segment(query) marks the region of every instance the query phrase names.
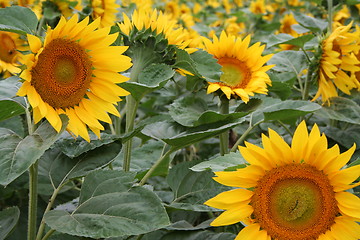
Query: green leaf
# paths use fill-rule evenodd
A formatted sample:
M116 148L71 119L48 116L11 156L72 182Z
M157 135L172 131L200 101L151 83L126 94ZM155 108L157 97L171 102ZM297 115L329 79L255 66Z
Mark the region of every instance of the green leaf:
M138 77L138 81L141 85L142 84L151 88L155 88L160 86L161 83L168 80L173 77L173 76L175 72L171 67L165 64L152 64L141 71Z
M33 134L29 135L23 139L10 130L4 129L0 129L0 140L1 144L0 149L1 154L0 157L0 184L5 185L10 183L22 174L34 163L41 157L44 153L57 139L66 126L67 122L65 115L61 115L63 123L63 128L58 134L47 121L43 122Z
M12 207L4 209L0 213L0 239L5 239L11 232L15 227L19 219L20 215L20 211L18 207Z
M281 100L285 100L289 98L292 93L292 89L291 88L288 84L280 82L272 82L272 84L269 88L269 91L272 92L273 92L280 97Z
M283 42L283 44L288 44L296 46L300 48L304 47L304 46L306 43L314 38L314 35L310 34L306 34L308 35L304 35L287 41Z
M228 168L232 168L234 167L241 168L245 167L246 162L240 153L236 153L232 152L223 156L218 156L214 158L207 161L204 161L191 167L190 169L194 171L199 172L207 170L210 170L214 172L228 170Z
M276 45L281 44L289 40L295 39L294 38L294 37L288 34L282 33L278 33L280 34L271 34L267 40L266 41L267 47L269 48Z
M178 68L186 70L198 77L200 78L202 77L200 73L198 71L196 67L196 63L194 61L186 51L181 49L176 48L176 62L171 66L174 68Z
M323 106L321 110L317 111L316 114L319 118L320 117L327 119L331 119L358 125L360 124L360 107L357 103L350 99L341 97L335 97L330 99L330 106Z
M19 115L24 114L25 112L25 110L23 106L17 102L11 99L1 99L0 102L0 121Z
M163 151L164 146L163 142L153 140L149 140L149 141L142 145L134 148L132 150L131 160L130 171L144 174L148 170L150 169L157 159L159 159ZM162 165L159 166L151 176L165 175L168 173L168 169L171 158L169 157L163 161ZM117 168L122 168L124 154L119 154L115 161L114 160L113 166ZM137 175L138 178L141 178L143 176Z
M5 99L9 98L13 99L15 97L18 90L18 87L22 84L19 82L20 78L15 76L11 76L13 77L10 77L0 81L0 99Z
M228 232L224 232L216 233L211 231L205 230L207 231L177 231L169 233L162 237L160 240L185 240L183 239L190 240L231 240L235 239L236 235Z
M222 76L221 65L217 63L217 59L213 57L214 56L202 50L197 50L197 51L191 54L190 55L191 59L195 62L196 69L207 81L218 82L220 79L221 74Z
M321 33L326 29L328 25L326 20L321 19L317 19L304 14L299 12L292 12L296 20L301 26L311 30L312 32Z
M332 139L341 145L348 149L352 147L355 142L358 150L360 146L360 126L358 125L351 125L349 128L340 130L340 129L333 127L329 126L325 129L324 133L325 133L327 137Z
M56 147L60 148L63 153L69 157L72 158L76 157L86 152L97 148L104 145L115 142L115 141L119 140L120 137L118 136L105 133L101 133L101 139L98 139L98 137L94 135L90 135L92 141L88 142L84 140L85 139L79 138L75 139L71 136L59 139L55 144Z
M190 162L183 162L174 166L174 167L170 169L169 174L166 179L168 183L174 194L174 198L169 206L171 207L189 210L198 211L204 211L215 210L207 206L202 203L213 197L219 193L230 189L222 185L213 180L212 177L215 175L209 171L195 172L190 169L191 167L200 162L196 161L192 161Z
M36 29L38 22L37 18L34 12L31 11L30 8L23 7L17 6L10 6L12 7L8 7L0 9L0 30L3 31L8 31L17 33L25 35L26 34L34 34L36 31Z
M201 98L190 96L185 97L176 100L170 105L169 110L170 115L175 121L184 126L190 127L194 127L203 125L213 123L220 121L228 121L240 118L246 116L248 113L241 112L243 113L220 114L216 112L208 110L207 103Z
M93 238L100 238L117 237L142 234L162 228L170 224L167 214L159 198L151 191L142 187L131 187L134 176L133 173L118 171L109 171L101 170L89 174L85 179L81 190L79 205L75 211L71 213L61 210L53 210L45 214L45 222L53 229L59 232L66 233L71 235L88 237Z
M280 72L293 72L297 75L299 75L304 69L308 67L308 65L306 57L304 53L299 51L292 51L288 50L290 51L282 51L278 53L275 54L268 62L269 65L273 64L277 65L271 69Z
M264 115L265 121L274 120L280 120L284 121L285 120L297 118L316 111L322 108L321 107L320 105L309 101L293 100L286 100L272 105L265 108L262 111Z
M225 120L190 128L185 128L182 126L173 122L166 121L154 123L147 126L142 130L142 133L148 136L152 137L156 139L162 140L175 148L181 148L217 135L245 121L245 118L236 118L238 119Z
M43 191L38 190L43 194L51 194L51 187L53 186L57 187L64 183L68 180L84 176L95 170L106 166L114 160L121 150L121 144L114 142L108 144L104 144L97 147L76 157L71 158L62 153L60 149L56 148L53 148L45 152L39 163L39 181Z

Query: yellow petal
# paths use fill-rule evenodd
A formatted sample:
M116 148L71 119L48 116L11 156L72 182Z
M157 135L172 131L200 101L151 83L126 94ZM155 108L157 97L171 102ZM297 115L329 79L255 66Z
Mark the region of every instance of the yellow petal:
M338 203L339 210L344 214L348 216L360 219L360 198L348 192L337 192L336 194L335 192L335 197Z
M244 207L238 208L234 208L227 210L219 215L212 223L209 224L212 226L219 226L230 225L236 223L237 223L248 217L252 214L254 208L249 205L245 205Z
M33 35L27 34L27 38L29 43L29 45L31 52L36 53L38 52L42 45L41 40L37 37Z
M250 188L256 186L259 178L264 175L264 171L265 170L260 167L254 165L250 165L245 168L236 170L237 171L223 172L216 172L217 177L214 177L214 180L224 185L228 186L237 187Z
M265 231L264 231L266 235L260 233L260 225L256 223L245 227L245 228L242 229L236 237L235 240L259 240L257 239L266 240L268 239L268 237Z
M357 165L352 167L341 170L328 175L328 177L333 187L334 185L334 190L335 192L347 190L356 186L356 184L354 185L349 185L352 183L357 179L359 178L360 174L360 165Z
M229 209L241 205L241 202L243 202L242 205L247 205L250 201L250 200L253 195L253 191L248 190L244 189L234 189L229 191L223 192L205 202L204 204L205 204L212 207L220 209Z
M304 159L305 151L307 146L308 138L308 133L305 121L302 121L299 125L295 131L292 142L291 146L292 152L293 150L294 161L297 163Z
M354 144L350 149L345 152L341 154L334 160L330 162L325 166L324 171L328 173L339 170L342 167L348 162L355 151L356 149L356 145L354 142Z
M60 132L62 125L62 124L61 120L59 116L54 109L54 108L49 105L50 104L45 103L47 108L47 113L45 117L54 128L57 132Z
M69 123L70 125L70 122L72 127L77 129L76 132L78 132L79 135L87 141L90 142L90 138L85 124L80 120L76 114L74 109L68 108L67 110L66 108L66 113L69 117Z
M86 110L81 107L77 106L74 107L75 112L79 119L87 125L93 127L93 128L97 128L103 130L104 130L104 127L99 123L97 119L91 116Z
M335 218L335 225L337 225L338 226L335 228L341 229L345 234L343 235L346 235L351 238L351 239L356 240L360 239L360 225L351 219L344 216L340 216ZM333 229L334 231L337 229Z
M22 97L27 95L28 89L32 87L30 83L26 81L24 82L23 83L17 92L18 97L19 96L23 96Z
M220 86L220 88L225 94L228 99L232 98L231 97L231 94L233 94L233 92L231 88L226 86Z
M209 85L207 89L207 94L217 91L220 87L220 85L215 83L209 83Z

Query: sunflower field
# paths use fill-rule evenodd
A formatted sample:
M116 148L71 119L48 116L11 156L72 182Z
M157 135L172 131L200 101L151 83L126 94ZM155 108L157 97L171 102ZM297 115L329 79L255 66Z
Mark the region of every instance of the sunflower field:
M360 0L354 0L109 0L0 0L0 240L83 240L87 239L132 240L360 240Z

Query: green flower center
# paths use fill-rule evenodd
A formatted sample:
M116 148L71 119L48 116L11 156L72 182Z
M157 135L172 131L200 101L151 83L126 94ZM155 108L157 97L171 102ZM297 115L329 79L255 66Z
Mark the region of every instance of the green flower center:
M286 240L290 239L294 240L317 239L319 235L326 232L334 224L334 220L339 211L337 205L333 188L330 183L326 175L312 166L307 164L288 164L288 165L277 167L269 171L259 180L250 204L254 207L253 217L260 225L264 229L265 229L272 238L280 240Z
M218 60L218 62L222 67L223 74L221 75L220 80L220 81L224 83L228 86L234 88L242 88L247 85L251 77L251 73L249 69L244 62L234 58L229 58L225 57Z

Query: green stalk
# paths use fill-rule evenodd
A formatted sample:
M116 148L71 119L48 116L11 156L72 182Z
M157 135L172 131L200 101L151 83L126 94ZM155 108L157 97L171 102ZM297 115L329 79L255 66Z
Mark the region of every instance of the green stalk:
M141 186L143 186L149 178L150 178L152 174L161 163L172 153L177 149L172 148L170 149L156 161L153 165L141 180L139 184Z
M36 235L37 217L37 192L38 172L38 162L36 161L29 169L29 198L28 219L28 240L34 240Z
M37 194L38 172L38 163L37 161L32 165L30 166L29 171L29 201L28 206L29 204L28 211L28 234L27 239L30 240L34 240L36 235L37 219ZM35 130L35 126L33 120L32 122L31 114L29 110L30 109L30 105L25 97L26 106L27 105L26 109L25 109L29 135L33 134Z
M36 240L41 240L42 238L43 233L45 228L45 221L44 217L46 213L50 211L53 205L58 194L61 189L65 184L63 184L54 190L54 191L44 212L42 220L36 237Z
M220 143L220 153L222 156L228 153L229 149L228 150L229 142L229 131L227 130L219 135ZM225 96L221 96L220 99L221 100L220 105L220 113L223 114L229 114L229 101Z
M264 121L260 121L253 125L252 126L252 121L250 121L249 126L246 130L236 142L233 147L232 147L230 151L232 152L236 152L237 148L238 150L238 145L239 145L244 142L245 139L253 129L261 123Z
M333 11L332 13L333 7L333 0L327 0L328 8L328 32L331 33L332 31L333 15Z

